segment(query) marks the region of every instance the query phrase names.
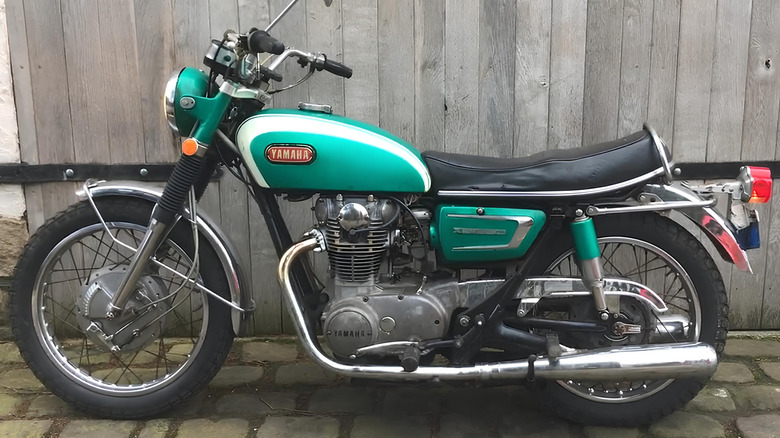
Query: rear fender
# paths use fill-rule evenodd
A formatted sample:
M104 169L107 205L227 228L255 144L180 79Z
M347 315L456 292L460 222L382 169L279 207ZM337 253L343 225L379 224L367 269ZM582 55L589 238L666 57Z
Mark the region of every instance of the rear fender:
M241 268L241 264L237 253L225 234L207 215L198 211L197 224L202 235L217 254L224 270L230 290L230 298L232 303L246 310L242 312L234 308L230 310L234 333L238 336L242 319L254 310L254 303L250 295L250 289ZM93 198L112 196L140 198L151 202L156 203L162 194L162 186L148 183L129 181L101 181L90 185L90 193ZM76 194L82 199L87 199L86 193L80 189Z

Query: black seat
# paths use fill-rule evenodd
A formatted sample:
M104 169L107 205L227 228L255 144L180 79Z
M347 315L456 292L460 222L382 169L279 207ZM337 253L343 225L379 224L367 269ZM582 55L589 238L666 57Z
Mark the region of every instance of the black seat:
M538 196L556 196L555 192L577 192L573 193L561 193L560 196L587 196L615 191L624 187L626 181L637 180L635 184L656 178L663 173L663 165L650 133L644 130L613 141L580 148L550 150L521 158L498 158L429 151L422 154L431 174L433 187L441 195L459 196L464 193L447 193L469 191L475 195L486 195L512 195L529 197Z

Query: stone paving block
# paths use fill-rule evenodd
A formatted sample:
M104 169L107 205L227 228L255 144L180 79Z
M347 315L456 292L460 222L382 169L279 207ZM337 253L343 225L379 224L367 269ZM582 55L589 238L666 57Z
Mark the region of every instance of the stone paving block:
M500 421L501 438L568 438L572 436L570 430L570 423L563 419L556 417L551 417L541 414L537 414L526 412L504 415Z
M338 420L332 418L304 417L269 417L261 427L256 432L256 436L260 438L285 438L289 437L302 438L334 438L338 437L339 429L339 424Z
M372 412L376 403L377 397L376 392L368 388L358 388L342 386L330 389L322 389L314 393L310 399L308 409L310 411L318 413L337 413L366 414Z
M650 426L649 432L653 437L662 438L688 438L692 437L701 438L720 438L726 436L724 428L719 422L712 418L704 415L679 411L659 420Z
M38 438L42 436L47 432L51 425L51 420L7 420L0 422L0 436L4 437L25 438Z
M23 363L24 361L20 354L18 349L15 344L11 343L2 343L0 346L0 363Z
M487 417L496 418L504 414L509 414L518 411L517 392L511 388L505 388L455 388L450 390L443 394L444 402L444 409L451 414L478 415Z
M761 410L767 410L780 409L780 387L761 385L755 386L734 388L734 398L740 406L750 409Z
M217 421L212 421L205 419L194 419L184 421L179 427L175 436L180 438L199 437L207 438L216 437L245 437L249 430L249 425L248 420L231 418L233 419L224 419Z
M335 380L336 376L323 370L320 366L312 363L295 363L297 364L283 365L277 370L275 381L276 385L294 385L298 384L313 385L325 385L331 383Z
M250 394L232 394L224 396L217 401L216 406L217 414L224 415L252 416L266 414L272 412L288 412L295 409L295 401L297 397L296 393L276 392L262 392L256 395ZM269 406L273 407L273 411Z
M396 387L388 390L382 403L382 410L385 414L396 415L403 415L438 413L441 409L441 393L434 388Z
M686 406L686 409L691 409L704 412L712 412L731 411L735 410L735 405L728 391L724 388L707 386Z
M189 417L197 415L201 410L208 398L206 392L201 392L186 400L172 410L170 414L173 417Z
M29 406L25 417L32 418L54 416L70 416L76 414L77 410L58 397L50 394L37 396Z
M745 383L754 381L754 376L748 367L741 363L723 362L718 365L717 372L713 375L712 380L716 381L732 383Z
M73 420L65 426L59 436L59 438L128 438L136 427L136 423L132 421L91 420Z
M226 366L228 367L223 367L209 384L212 387L232 387L256 381L262 378L264 373L264 368L257 366Z
M291 362L296 360L298 356L297 346L294 344L285 344L262 341L245 343L242 347L242 352L241 356L242 360L250 362Z
M769 340L735 339L729 339L726 345L724 353L727 356L762 357L780 357L780 342Z
M594 426L587 426L582 429L587 438L639 438L641 434L640 430L636 428L610 427Z
M773 380L780 381L780 362L764 362L759 364L760 368Z
M498 438L498 429L496 423L480 416L474 415L450 414L441 417L439 437L468 438L479 438L484 437L489 438L493 437Z
M166 419L155 419L153 420L146 421L137 438L165 438L170 425L170 421Z
M21 397L15 395L7 394L0 394L0 416L6 416L13 415L16 411L19 406L23 401Z
M742 438L776 438L780 437L780 415L774 414L766 414L764 415L758 415L751 417L738 418L736 422L739 433Z
M383 415L356 416L349 438L394 438L398 437L411 438L430 438L432 426L427 418L420 416L402 416L402 417Z
M0 375L0 386L9 389L27 391L41 391L45 389L43 385L34 375L29 369L17 369L13 370L7 371Z

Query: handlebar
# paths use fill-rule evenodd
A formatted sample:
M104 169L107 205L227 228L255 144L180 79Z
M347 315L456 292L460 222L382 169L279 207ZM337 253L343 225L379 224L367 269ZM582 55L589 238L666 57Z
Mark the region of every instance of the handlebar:
M327 59L323 54L324 62L322 63L322 67L318 67L318 70L323 69L333 74L346 78L351 78L352 74L353 74L352 69L341 63Z
M256 30L251 32L247 39L248 47L250 51L258 53L269 53L277 55L281 55L284 51L285 47L283 43L271 36L267 32L260 30Z

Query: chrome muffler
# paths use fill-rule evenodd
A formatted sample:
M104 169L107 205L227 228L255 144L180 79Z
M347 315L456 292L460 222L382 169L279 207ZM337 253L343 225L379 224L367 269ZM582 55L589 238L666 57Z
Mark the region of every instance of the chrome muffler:
M712 347L704 343L674 343L616 347L565 354L557 358L540 357L532 364L535 377L548 379L599 380L608 381L665 379L689 377L705 377L713 374L717 366L717 354ZM520 380L528 377L529 365L527 360L507 362L479 364L463 367L420 367L408 373L400 366L361 365L340 363L325 355L316 345L307 327L302 307L297 303L289 276L289 272L293 262L302 254L315 249L325 250L324 238L318 231L313 230L305 235L307 239L295 244L282 255L278 269L278 274L284 300L304 349L311 358L326 370L343 376L408 381L443 380Z

